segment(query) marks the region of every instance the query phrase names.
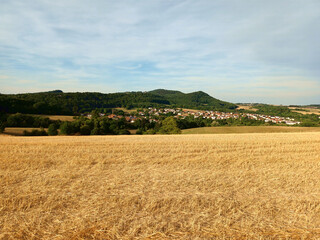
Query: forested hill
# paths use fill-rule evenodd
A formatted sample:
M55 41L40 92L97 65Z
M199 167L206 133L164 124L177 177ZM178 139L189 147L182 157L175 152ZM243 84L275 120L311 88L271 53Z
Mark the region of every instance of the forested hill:
M236 105L231 103L225 102L212 97L206 93L201 91L186 94L178 91L167 90L163 89L158 89L148 92L150 93L161 96L165 98L172 104L184 106L190 106L190 108L202 109L206 110L217 109L228 109L226 110L235 109Z
M173 91L160 89L148 92L134 92L112 93L106 94L94 92L85 92L65 93L60 90L36 93L16 94L0 94L0 112L10 113L14 113L18 112L23 113L46 114L74 114L86 112L90 112L95 109L100 109L103 111L110 108L123 107L128 109L135 108L158 107L187 108L212 110L229 111L236 108L235 104L224 102L214 98L203 92L195 92L186 94L178 91Z

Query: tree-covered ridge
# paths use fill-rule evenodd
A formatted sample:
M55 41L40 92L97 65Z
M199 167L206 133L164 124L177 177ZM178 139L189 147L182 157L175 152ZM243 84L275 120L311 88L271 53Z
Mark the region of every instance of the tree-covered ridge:
M197 109L220 110L232 110L236 108L236 105L218 100L203 92L197 92L186 94L178 91L160 90L156 90L149 92L129 92L105 94L96 92L85 92L65 93L59 90L49 92L20 94L0 95L0 111L7 113L14 113L18 112L23 113L46 114L72 114L88 112L97 109L107 109L119 107L123 107L128 109L133 108L160 107L168 106L175 107L180 107Z
M176 107L194 108L202 110L232 110L238 107L234 104L222 101L212 97L206 93L201 91L186 94L178 91L174 91L162 89L158 89L150 92L156 95L162 96L166 98L170 101L171 104L176 105L178 106Z

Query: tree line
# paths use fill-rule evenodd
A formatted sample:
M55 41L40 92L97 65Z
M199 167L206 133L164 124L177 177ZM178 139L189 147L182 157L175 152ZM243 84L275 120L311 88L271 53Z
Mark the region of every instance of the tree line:
M35 116L18 113L14 114L2 114L0 117L0 132L4 131L6 127L40 128L40 130L24 131L24 135L29 136L59 135L129 135L131 130L137 130L137 134L153 134L157 133L166 134L177 134L181 132L177 125L176 119L172 117L164 118L159 122L151 122L146 119L139 119L133 123L127 122L124 117L116 120L105 117L94 116L90 119L84 116L76 117L74 121L51 120L47 117Z
M125 117L117 119L111 119L107 117L101 117L94 111L91 119L84 116L74 116L75 120L71 122L58 120L50 120L49 118L45 117L29 115L19 113L13 114L0 114L0 132L4 131L5 127L21 127L40 128L40 130L25 131L25 135L65 135L119 135L130 134L130 130L135 130L136 134L177 134L181 133L181 130L190 128L222 126L250 126L273 125L277 124L270 122L267 123L261 120L255 120L247 117L222 119L196 118L191 115L184 118L176 118L173 116L167 115L169 116L162 115L155 119L149 117L136 119L133 123L126 121ZM304 126L310 126L307 122L300 125ZM311 126L319 126L319 123L313 123Z

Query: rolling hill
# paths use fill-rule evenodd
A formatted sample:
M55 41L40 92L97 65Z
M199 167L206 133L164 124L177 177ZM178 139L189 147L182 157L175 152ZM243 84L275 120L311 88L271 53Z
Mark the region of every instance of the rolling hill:
M212 97L206 93L200 91L186 94L179 91L174 91L162 89L158 89L148 92L126 92L105 94L96 92L83 92L65 93L60 90L56 90L48 92L17 94L0 94L0 111L7 113L14 113L18 112L22 113L45 114L72 114L76 113L89 112L95 109L103 109L120 107L131 108L160 107L169 107L199 109L229 111L238 107L234 104L222 101Z
M158 89L150 92L150 93L161 96L165 97L171 104L174 104L180 106L185 106L191 108L206 109L210 108L210 109L214 108L215 109L235 109L236 105L231 103L225 102L212 97L206 93L201 91L194 92L186 94L178 91L174 91L162 89Z

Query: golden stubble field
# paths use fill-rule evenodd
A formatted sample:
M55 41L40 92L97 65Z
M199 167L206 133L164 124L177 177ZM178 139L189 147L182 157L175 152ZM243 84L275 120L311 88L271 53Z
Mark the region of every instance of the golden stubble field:
M320 239L320 132L310 133L278 133L154 136L22 137L0 136L0 239Z
M305 115L306 114L313 114L320 115L320 110L319 108L303 107L289 107L289 109L290 109L294 112L300 113ZM299 109L302 109L306 111L299 111Z

